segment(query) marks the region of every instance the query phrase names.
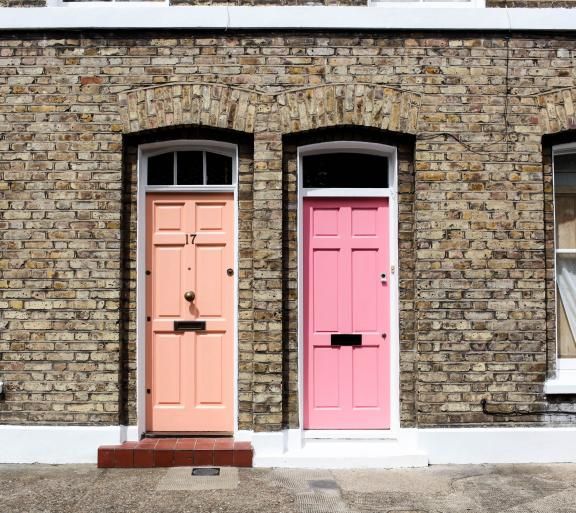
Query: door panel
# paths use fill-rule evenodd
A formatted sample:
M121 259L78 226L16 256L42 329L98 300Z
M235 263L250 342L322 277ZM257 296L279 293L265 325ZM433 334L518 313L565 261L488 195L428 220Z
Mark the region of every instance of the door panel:
M315 385L313 389L313 404L314 408L337 408L340 404L340 387L336 385L339 383L340 379L339 365L340 361L340 348L327 346L318 346L313 349L313 378Z
M339 266L340 250L320 250L314 252L312 265L314 270L314 291L313 300L314 326L316 332L326 332L337 331L338 321L338 304L339 276L338 272Z
M181 336L174 334L165 334L159 333L153 339L153 360L154 364L153 371L155 385L155 390L158 404L164 404L181 405L181 390L182 376L180 370L180 362L182 358L181 351Z
M358 198L304 198L304 375L305 379L304 410L304 427L308 429L387 429L390 424L390 370L388 337L389 331L390 307L388 284L380 278L382 273L389 274L388 229L388 199ZM361 345L332 345L332 334L361 334Z
M161 246L157 239L154 251L154 258L157 277L154 281L156 286L156 291L154 295L154 302L155 312L158 317L180 317L182 310L181 299L183 295L182 284L184 277L182 276L183 256L183 247L179 245L177 246Z
M198 298L196 302L198 308L202 310L204 317L220 317L225 314L226 307L223 303L222 290L222 281L227 278L226 273L222 273L222 269L227 270L224 266L226 247L222 246L196 245L196 292Z
M227 274L227 268L233 268L233 194L149 194L146 198L147 248L146 255L147 283L147 357L146 388L151 391L147 395L147 431L233 431L233 315L234 277ZM202 331L174 331L175 320L181 321L206 320L206 329ZM184 300L185 291L194 291L195 299L191 302Z
M376 248L372 250L352 250L351 255L351 272L352 294L351 298L352 318L352 331L356 333L360 332L377 331L379 327L379 317L381 314L378 309L378 289L382 287L379 277L381 272L379 258L379 252Z
M222 382L223 382L221 361L224 343L223 336L217 333L206 335L198 335L196 347L196 377L197 375L196 388L197 391L195 401L195 405L216 405L221 404L223 397Z

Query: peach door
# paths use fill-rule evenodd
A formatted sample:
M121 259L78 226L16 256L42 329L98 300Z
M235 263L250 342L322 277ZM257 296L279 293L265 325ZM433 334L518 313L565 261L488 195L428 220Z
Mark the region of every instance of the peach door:
M147 431L186 431L227 432L233 431L233 368L234 261L233 194L157 194L147 194L146 203L147 249L146 253L147 327L146 353ZM186 331L198 328L198 324L175 327L175 321L206 321L199 331ZM192 301L185 299L185 292L193 292L195 296Z
M387 279L390 271L388 245L388 199L360 198L356 199L344 198L319 199L305 198L303 211L304 223L304 427L308 429L387 429L390 425L390 366L389 343L390 301Z

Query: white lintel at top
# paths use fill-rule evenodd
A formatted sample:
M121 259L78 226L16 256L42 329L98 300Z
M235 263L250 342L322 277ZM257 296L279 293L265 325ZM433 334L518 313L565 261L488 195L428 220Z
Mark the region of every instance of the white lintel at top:
M576 31L576 9L488 8L392 7L381 6L373 7L306 6L284 7L269 6L263 7L235 6L169 6L164 3L157 5L137 1L137 5L114 3L94 5L86 5L81 8L55 7L21 8L0 8L0 30L87 29L206 29L226 30L299 29L435 30Z

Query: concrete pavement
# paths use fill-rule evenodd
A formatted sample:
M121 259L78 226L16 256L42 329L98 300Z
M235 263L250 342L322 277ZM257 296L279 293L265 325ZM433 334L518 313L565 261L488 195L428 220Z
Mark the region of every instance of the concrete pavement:
M193 477L189 469L99 469L90 465L0 465L0 513L260 513L389 513L576 513L576 464L551 465L501 465L445 466L400 470L332 470L254 469L223 469L221 476Z

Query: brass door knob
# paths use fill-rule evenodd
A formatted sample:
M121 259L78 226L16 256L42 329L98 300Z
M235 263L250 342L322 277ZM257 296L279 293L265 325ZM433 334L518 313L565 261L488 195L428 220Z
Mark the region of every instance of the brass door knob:
M184 294L184 296L185 300L189 302L193 302L195 298L195 293L192 291L186 291Z

